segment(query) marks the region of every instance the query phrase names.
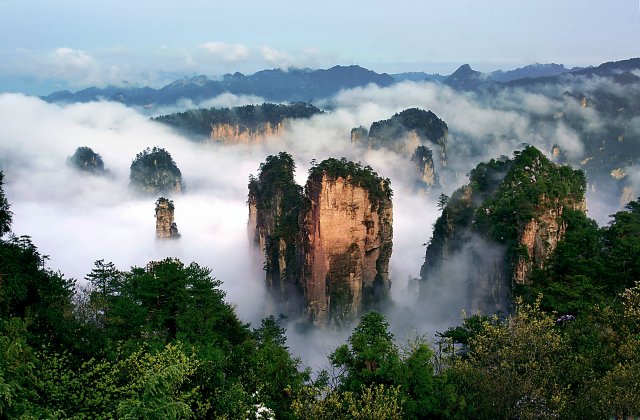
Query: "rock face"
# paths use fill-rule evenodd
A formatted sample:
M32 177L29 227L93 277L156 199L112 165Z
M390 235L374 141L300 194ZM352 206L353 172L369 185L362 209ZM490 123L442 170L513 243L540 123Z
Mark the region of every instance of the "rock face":
M161 239L176 239L181 237L178 231L177 225L174 221L174 210L175 210L173 201L161 196L156 202L155 214L156 220L156 238Z
M327 159L311 169L304 196L301 189L293 180L293 159L284 152L276 157L270 156L261 167L260 177L249 180L249 235L265 254L265 266L267 284L272 293L290 315L300 315L317 325L338 324L354 319L364 308L385 299L389 288L388 266L392 248L392 208L389 182L379 177L371 169L345 160Z
M263 143L267 137L274 137L282 134L285 129L286 120L273 125L268 121L256 127L245 127L238 124L234 125L226 123L211 124L210 140L217 142L221 142L225 144L247 144L247 145Z
M516 258L513 268L513 283L518 284L527 284L531 273L534 268L544 268L548 259L556 248L558 243L563 239L566 231L567 225L562 216L564 209L568 208L574 210L586 211L586 202L569 199L559 199L551 200L543 196L535 210L536 215L525 224L519 231L518 245L522 253Z
M392 246L392 206L390 198L374 201L366 189L353 183L353 177L336 177L323 170L308 180L306 189L311 205L304 218L304 229L306 244L303 278L308 313L316 323L323 324L329 320L335 323L352 320L361 312L364 303L377 301L390 287L388 269Z
M294 178L295 164L292 157L283 151L280 155L267 157L266 162L260 165L258 178L250 177L248 198L249 214L248 230L250 239L264 255L264 266L267 286L273 299L286 313L296 316L302 312L303 293L300 284L303 257L300 219L306 204L302 192L302 188L295 183Z
M370 149L386 148L411 159L417 168L415 172L418 189L429 191L438 184L438 172L446 166L446 142L448 134L448 128L445 122L438 118L433 112L415 108L409 108L393 116L389 119L374 122L368 131L363 127L358 127L351 130L351 140L354 145L361 144L365 145ZM436 151L435 160L432 150Z
M415 151L411 159L414 164L416 165L419 176L420 182L428 190L440 187L439 177L435 170L435 167L431 150L425 146L418 146Z
M620 206L624 206L629 203L629 202L634 200L634 197L636 197L636 193L632 187L628 185L627 185L623 187L619 203L620 203Z
M551 162L535 148L528 147L521 152L516 152L515 158L479 164L470 174L470 184L456 191L448 201L434 227L433 236L427 248L421 271L420 297L426 300L433 299L442 289L453 286L458 297L449 304L473 312L491 313L509 310L511 290L518 284L527 284L534 269L543 268L564 236L568 226L562 214L568 210L586 211L584 196L586 185L583 173Z
M350 139L351 137L351 142L355 144L363 144L367 145L368 143L368 131L364 126L360 126L352 129Z

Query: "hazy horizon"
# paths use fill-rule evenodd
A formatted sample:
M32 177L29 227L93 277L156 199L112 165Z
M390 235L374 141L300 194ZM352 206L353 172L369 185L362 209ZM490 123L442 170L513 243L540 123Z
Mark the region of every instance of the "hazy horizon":
M479 71L508 70L536 63L559 63L568 67L593 65L640 56L636 40L640 38L640 6L635 0L613 2L567 0L560 3L546 0L526 4L493 0L478 3L471 0L424 2L409 0L394 2L325 2L320 6L286 0L266 3L257 1L212 3L198 0L186 4L144 0L134 2L80 3L69 0L42 2L34 0L0 0L0 92L20 92L40 95L63 89L76 90L92 86L123 85L158 87L185 76L196 74L214 76L237 71L250 74L263 69L297 67L326 68L338 64L357 64L377 72L395 73L413 71L448 74L466 62Z

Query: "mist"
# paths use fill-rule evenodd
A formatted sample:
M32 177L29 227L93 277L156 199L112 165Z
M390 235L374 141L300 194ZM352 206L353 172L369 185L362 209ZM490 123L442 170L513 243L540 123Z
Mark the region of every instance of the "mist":
M48 266L82 283L97 259L105 259L123 270L170 256L209 267L243 320L257 326L262 317L278 311L268 304L259 252L250 244L247 233L247 181L269 154L287 151L297 161L296 181L304 186L311 160L343 156L372 166L379 175L392 180L394 215L394 240L390 268L392 306L387 312L394 332L400 336L409 333L428 334L459 322L462 309L474 310L459 299L461 283L449 280L456 272L468 270L470 258L464 254L433 283L440 298L430 300L428 312L418 303L415 283L434 224L439 214L436 203L438 193L415 193L415 169L407 157L387 150L368 150L350 144L350 129L389 117L411 106L431 110L448 124L447 161L439 176L447 195L467 182L467 173L480 162L510 154L527 142L549 155L554 144L558 144L572 161L582 159L585 149L578 133L558 119L541 126L536 120L563 112L573 114L586 129L596 131L602 126L601 116L594 109L582 109L571 100L515 90L504 92L490 101L472 93L460 93L439 84L406 82L387 88L371 86L341 92L329 101L318 103L328 111L306 120L292 121L284 135L250 147L195 142L167 127L149 120L149 113L108 102L65 105L48 104L37 98L16 94L0 94L0 168L5 174L5 191L14 213L12 229L16 235L30 235L42 254L50 256ZM129 189L129 166L137 153L156 145L169 151L183 175L187 191L174 197L176 223L183 237L177 241L156 241L154 210L157 196L139 196ZM347 338L351 328L301 333L292 319L287 328L290 349L313 368L326 367L326 356ZM103 157L108 176L83 175L65 164L78 146L88 146ZM205 102L204 106L234 106L261 102L261 98L223 95ZM598 214L610 214L618 209L608 198L597 202ZM182 102L173 107L152 111L159 114L184 109L194 104ZM634 184L638 183L635 173L629 177ZM588 206L597 199L588 197Z

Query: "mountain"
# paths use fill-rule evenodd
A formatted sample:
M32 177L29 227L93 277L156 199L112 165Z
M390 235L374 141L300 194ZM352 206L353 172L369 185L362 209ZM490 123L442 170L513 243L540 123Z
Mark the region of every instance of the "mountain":
M550 77L559 75L576 69L567 69L564 65L552 63L550 64L543 64L537 63L532 65L528 65L523 67L508 71L497 70L489 74L488 79L499 82L507 82L527 78Z
M640 58L632 58L630 59L604 63L596 67L578 68L553 76L547 76L531 78L525 78L508 81L506 85L512 87L518 87L534 85L565 83L570 83L580 76L585 77L595 77L593 76L607 77L618 83L624 84L629 83L636 83L640 82Z
M472 69L468 63L461 66L453 73L444 80L443 83L457 90L476 90L491 84L494 83L488 79L487 75Z
M212 80L203 75L175 81L157 90L148 87L140 88L127 88L109 87L101 89L93 87L76 92L62 91L56 92L43 98L49 102L86 102L100 100L117 101L129 105L150 107L156 105L172 104L181 99L189 99L197 102L214 97L224 92L259 96L270 101L285 102L308 102L333 96L341 90L375 84L382 87L389 86L395 82L394 78L385 73L379 74L356 65L349 66L337 66L327 69L312 70L308 69L295 69L283 70L279 69L265 70L249 75L238 73L224 75L221 80Z
M248 199L249 211L249 236L264 255L267 287L275 301L290 316L300 316L318 326L345 324L357 318L364 309L369 309L386 298L390 286L389 275L389 261L391 256L393 231L392 225L393 215L389 181L381 178L368 167L341 159L329 158L311 167L304 190L294 182L295 165L292 156L282 151L278 156L268 156L265 163L260 165L260 175L250 178Z
M568 225L563 213L573 210L584 213L586 207L584 195L586 187L584 172L550 162L538 149L529 146L510 159L493 160L478 165L469 175L469 184L459 189L447 200L437 221L421 269L420 297L430 304L445 297L437 297L444 283L449 283L450 290L459 290L459 295L446 297L452 306L463 308L471 313L478 311L486 314L509 311L514 286L530 284L533 270L544 268L559 242L563 240Z
M430 81L434 82L439 83L445 80L447 76L440 75L435 73L431 74L423 72L405 72L401 73L389 74L397 82L411 81L416 82Z

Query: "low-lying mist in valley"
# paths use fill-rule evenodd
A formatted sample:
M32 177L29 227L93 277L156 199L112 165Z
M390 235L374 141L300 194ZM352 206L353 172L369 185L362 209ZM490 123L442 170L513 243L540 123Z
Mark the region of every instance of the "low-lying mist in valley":
M573 115L589 131L599 131L604 121L596 110L583 108L574 100L515 90L501 93L490 102L474 93L460 93L439 85L409 82L386 88L372 86L344 91L331 100L316 104L327 111L308 120L293 121L284 135L253 146L195 142L158 123L150 121L147 114L110 102L63 105L48 104L37 98L11 94L0 94L0 169L5 173L5 191L13 212L13 232L17 235L30 235L42 253L50 256L49 266L82 283L97 259L114 262L122 271L170 256L210 267L243 320L257 324L266 315L278 312L268 301L260 253L254 249L247 235L247 182L250 174L255 174L267 155L285 150L293 156L297 163L296 181L303 186L311 161L343 156L372 166L381 176L392 180L394 213L394 239L390 269L392 305L387 312L395 333L400 337L414 333L427 335L458 322L463 307L456 307L456 294L468 294L457 281L448 281L454 270L473 270L464 264L464 256L434 283L441 298L419 302L414 278L418 276L433 225L439 214L437 202L440 191L448 195L467 181L466 175L477 163L508 154L528 143L549 154L556 143L572 161L582 159L585 147L577 132L553 116L561 112ZM446 171L439 173L443 189L426 194L415 192L415 168L409 158L387 150L368 150L352 145L349 136L351 128L381 120L411 106L431 110L448 124ZM158 196L139 196L129 188L129 167L136 154L153 145L167 149L182 172L187 191L174 196L175 219L183 238L175 241L156 241L155 236L154 204ZM293 319L288 326L289 346L314 368L326 365L326 355L345 339L350 330L300 332ZM65 163L78 146L88 146L101 155L109 174L102 176L81 174ZM617 199L600 195L589 195L590 216L604 224L607 215L617 210ZM227 106L258 102L260 98L227 96L209 100L207 106ZM544 116L550 123L537 123ZM640 183L636 173L631 181ZM179 104L177 110L192 104Z

